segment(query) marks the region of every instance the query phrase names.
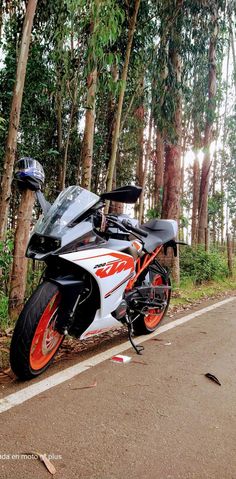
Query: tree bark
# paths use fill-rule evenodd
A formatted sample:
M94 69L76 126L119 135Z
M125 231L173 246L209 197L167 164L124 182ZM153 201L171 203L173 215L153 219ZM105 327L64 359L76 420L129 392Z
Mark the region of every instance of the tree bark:
M137 153L136 168L135 175L136 185L141 186L143 182L143 170L144 148L144 132L145 124L144 117L145 113L144 104L144 72L141 73L141 78L139 83L140 87L140 93L138 105L136 111L138 111L138 118L139 120L137 130L137 145L138 143ZM140 198L135 204L134 209L135 217L138 218L139 212ZM122 123L124 124L124 119Z
M213 137L213 126L215 111L216 85L216 47L218 31L218 23L217 25L218 17L217 11L216 9L212 19L212 27L213 27L210 39L209 50L209 62L208 85L208 98L207 115L204 138L204 158L202 167L200 189L199 217L198 234L198 243L204 244L205 240L205 232L208 226L208 200L209 186L211 162L210 155L210 147Z
M58 167L58 182L57 180L58 185L58 189L60 192L63 188L63 168L62 159L63 143L62 122L62 83L58 76L57 88L56 99L56 107L57 129L57 147L59 155L58 158L59 162Z
M61 189L65 189L66 175L67 171L68 153L69 146L70 142L70 138L72 127L74 115L76 107L78 88L78 83L77 78L76 76L75 81L73 95L70 113L69 123L68 127L67 136L65 143L65 147L63 160L62 179Z
M181 145L182 133L182 96L179 88L175 95L176 107L173 120L173 130L174 128L176 138L175 143L169 141L166 145L165 150L165 189L162 210L162 218L179 219L180 192L181 178L181 153L182 149ZM171 61L179 86L181 79L181 58L178 51L174 48L171 52Z
M192 216L191 233L191 245L197 245L198 229L198 209L199 205L200 183L200 168L198 156L198 152L201 146L201 138L199 129L196 117L194 119L194 128L193 149L194 153L195 157L194 156L193 175L193 184L192 182L193 190Z
M229 276L232 277L233 275L233 255L232 240L231 236L228 232L227 237L227 252L228 264Z
M27 63L33 22L37 4L37 0L29 0L27 6L23 27L21 43L17 68L15 85L13 95L11 108L8 134L2 179L0 201L0 240L4 239L7 226L7 222L9 207L9 203L11 191L11 186L16 150L17 139L22 101L25 80Z
M106 157L107 157L106 164L106 168L108 168L109 162L110 156L111 158L112 149L112 145L114 133L115 123L115 97L113 92L110 92L109 97L107 112L107 136ZM112 66L111 69L112 78L115 85L118 81L119 77L119 74L118 65L116 61Z
M172 74L173 89L172 94L174 98L175 104L174 112L170 124L169 138L166 138L165 157L164 186L164 190L162 210L162 218L179 220L180 206L181 167L182 137L182 93L181 89L182 73L182 64L180 52L181 50L181 34L183 13L182 8L183 0L178 0L176 7L176 17L173 23L169 47L169 78ZM179 257L175 257L172 262L172 276L177 285L179 283ZM175 139L172 138L173 134Z
M133 40L136 24L138 12L141 0L135 0L134 11L133 15L130 21L128 36L128 41L126 51L124 64L121 76L121 87L118 102L117 110L115 120L114 132L112 140L112 151L111 156L108 167L106 182L106 190L111 191L112 187L112 183L116 160L120 131L121 117L126 86L127 77L130 57Z
M90 74L87 81L88 90L87 93L87 106L85 118L85 124L83 140L82 145L82 181L81 183L83 188L90 189L91 185L92 164L93 152L94 133L95 117L95 100L97 77L97 68L95 68Z
M159 215L161 212L161 208L163 188L164 168L164 146L163 133L158 129L157 128L156 135L156 147L155 172L154 197L154 208L158 211Z
M230 37L229 35L228 42L227 58L226 75L226 80L225 103L224 107L223 130L223 151L222 153L223 157L221 160L221 176L220 180L221 186L221 193L222 197L221 206L221 245L225 244L224 243L224 219L225 221L224 214L224 201L223 201L225 189L224 172L225 165L226 161L226 154L225 149L226 151L227 129L227 122L228 100L228 95L229 75L229 71L230 49ZM228 233L228 226L226 229L226 236ZM226 209L227 207L229 205L226 205ZM227 199L227 194L226 197Z
M11 320L15 321L20 313L24 303L24 297L26 288L27 274L27 263L28 261L25 257L25 252L28 240L29 240L30 229L32 217L32 210L35 198L34 192L30 190L24 190L21 195L21 199L18 211L18 220L15 235L13 261L10 283L9 306L9 315Z
M235 45L234 32L233 34L232 19L230 14L229 17L229 22L230 40L232 49L233 63L233 75L234 81L235 97L236 99L236 60Z
M140 196L139 207L139 222L143 224L144 216L144 204L145 192L146 180L147 176L148 164L150 160L151 152L151 148L152 128L152 122L153 118L152 115L152 111L150 114L149 124L148 135L147 146L146 151L144 168L142 177L142 181L141 185L142 187L142 191Z
M191 237L191 242L194 246L197 242L198 220L198 208L199 202L200 180L200 171L199 160L197 156L197 151L195 151L195 155L193 169L193 197L192 212L192 216Z

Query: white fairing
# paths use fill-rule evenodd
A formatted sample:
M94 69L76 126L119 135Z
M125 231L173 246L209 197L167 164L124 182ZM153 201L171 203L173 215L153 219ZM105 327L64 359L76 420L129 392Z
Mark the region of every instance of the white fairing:
M92 331L90 335L94 334L98 334L98 330L109 329L113 326L119 326L120 324L110 313L116 309L122 300L123 294L128 282L135 275L135 265L133 257L122 252L105 248L97 248L88 250L70 253L61 255L62 258L79 266L90 273L95 279L98 285L100 292L101 307L97 312L94 321L90 326L83 334L81 338L88 336L88 331Z

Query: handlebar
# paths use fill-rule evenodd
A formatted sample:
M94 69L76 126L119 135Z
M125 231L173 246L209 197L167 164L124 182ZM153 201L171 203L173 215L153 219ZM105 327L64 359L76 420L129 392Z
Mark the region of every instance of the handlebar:
M146 237L148 236L148 233L147 233L143 230L140 228L136 227L135 228L129 220L124 220L126 219L122 220L122 224L126 227L125 228L141 236Z
M121 221L118 220L118 218L114 216L109 214L110 215L106 215L106 220L107 224L111 224L115 226L119 229L129 235L131 231L135 234L133 235L138 235L146 238L149 235L145 231L140 228L133 226L131 222L128 220L124 219ZM101 221L101 217L99 214L99 224Z

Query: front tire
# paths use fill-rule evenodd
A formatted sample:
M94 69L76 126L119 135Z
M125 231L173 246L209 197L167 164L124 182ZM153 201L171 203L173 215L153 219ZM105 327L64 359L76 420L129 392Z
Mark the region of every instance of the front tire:
M33 378L37 376L46 370L52 361L64 338L64 335L57 332L54 328L61 299L61 294L57 285L49 282L42 282L38 287L26 303L17 321L12 338L10 349L10 361L12 369L18 378L25 380Z

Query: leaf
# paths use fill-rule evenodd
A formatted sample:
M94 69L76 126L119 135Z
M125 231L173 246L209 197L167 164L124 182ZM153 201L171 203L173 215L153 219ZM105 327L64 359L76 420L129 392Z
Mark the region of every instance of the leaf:
M71 388L71 390L74 390L87 389L93 388L97 386L97 382L95 379L94 383L90 384L92 385L78 387L74 388Z
M221 386L221 384L217 377L210 373L206 373L205 376L211 380L215 382L220 386Z
M146 362L141 361L137 360L132 360L132 363L144 365L148 365L148 363Z
M39 458L41 462L43 462L45 466L52 476L53 475L56 473L56 470L54 466L51 462L47 457L46 454L39 454Z

